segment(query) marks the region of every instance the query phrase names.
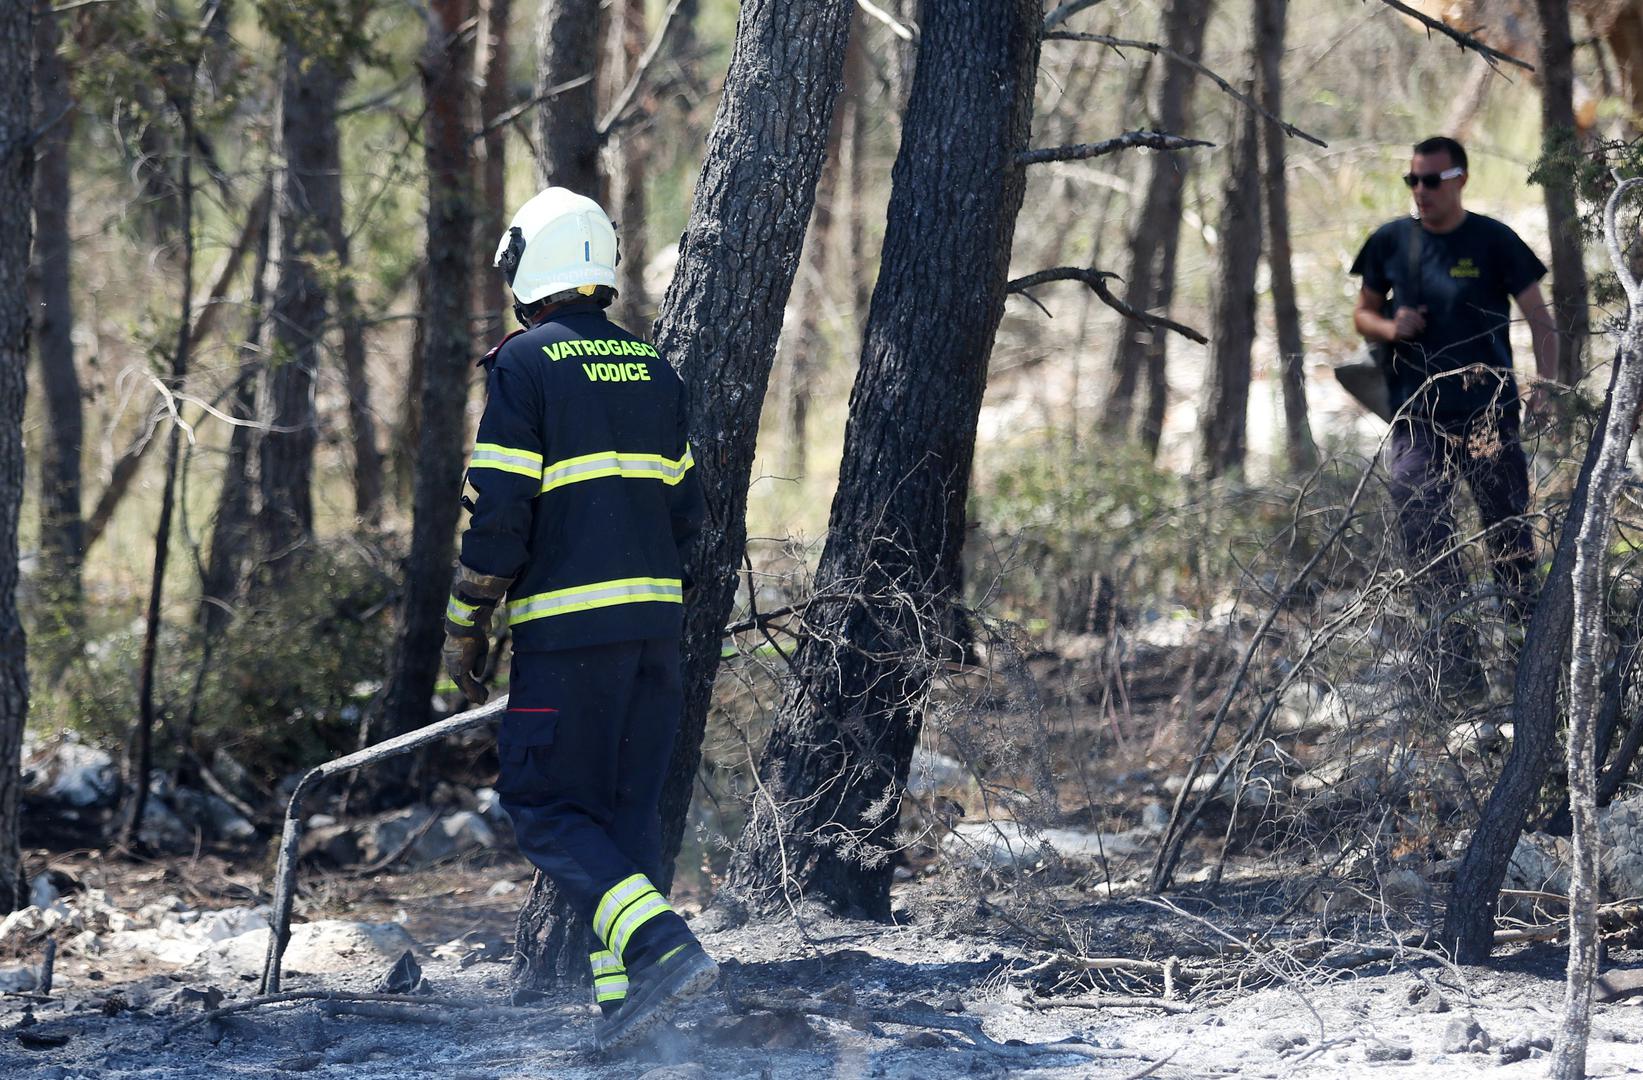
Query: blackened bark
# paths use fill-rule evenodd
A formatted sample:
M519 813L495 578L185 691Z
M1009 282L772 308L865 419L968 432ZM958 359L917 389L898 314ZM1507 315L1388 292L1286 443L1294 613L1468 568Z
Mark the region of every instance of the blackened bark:
M317 432L314 385L327 315L327 293L318 277L320 261L334 254L330 221L341 219L336 110L340 82L334 62L328 57L307 55L293 42L284 48L280 139L286 163L278 193L277 280L272 311L273 353L268 382L268 407L272 426L260 442L260 530L265 562L275 583L291 571L313 531L312 474Z
M1583 356L1589 333L1588 289L1582 239L1575 194L1573 162L1541 169L1552 264L1552 307L1558 333L1557 380L1570 387L1580 380L1583 370ZM1535 0L1540 23L1540 63L1543 153L1563 157L1574 153L1578 139L1573 106L1574 79L1573 64L1574 54L1568 0Z
M1573 607L1572 577L1580 522L1585 517L1591 478L1603 440L1591 439L1546 578L1538 596L1515 673L1513 705L1514 734L1510 754L1457 869L1445 912L1443 943L1460 964L1485 963L1492 949L1495 911L1501 884L1529 813L1548 775L1560 720L1559 700L1563 684L1563 661L1569 645ZM1616 364L1597 431L1606 428L1619 369Z
M507 203L505 179L507 131L503 126L492 127L493 121L511 106L511 89L509 84L511 0L484 0L483 8L485 52L479 118L486 133L481 143L480 182L481 206L476 236L478 313L482 340L489 342L500 338L512 321L505 280L492 266L495 247L512 215Z
M853 4L850 0L815 0L799 5L776 0L743 0L737 37L675 272L655 329L655 345L683 376L690 403L690 432L711 516L687 564L697 588L685 613L684 668L686 707L661 801L664 863L669 877L682 840L696 779L712 687L719 663L722 635L734 599L746 538L745 510L760 416L782 319L811 211L840 80Z
M473 354L469 324L472 289L473 184L468 154L469 125L466 106L472 61L471 44L460 31L467 14L466 0L433 0L428 42L422 61L427 118L425 132L429 190L426 289L422 320L423 360L419 434L412 507L413 528L394 656L377 738L387 738L424 725L434 691L459 513L465 438L464 415Z
M18 529L25 482L23 430L30 331L26 276L31 247L31 203L34 156L29 140L34 126L33 101L34 4L16 3L0 7L0 912L9 912L26 903L19 836L21 747L29 700L25 634L15 602L20 567Z
M1151 172L1145 186L1147 195L1130 238L1123 299L1140 311L1167 310L1168 294L1172 293L1180 226L1190 159L1183 154L1151 154ZM1126 320L1119 329L1110 366L1109 387L1101 418L1103 428L1125 434L1131 426L1135 391L1147 366L1154 367L1155 397L1163 404L1164 334ZM1183 135L1190 123L1197 75L1184 64L1165 63L1153 125L1163 131ZM1205 29L1215 0L1171 0L1164 14L1165 46L1194 60L1201 58Z
M654 331L655 347L680 371L689 396L691 442L709 506L709 520L686 566L697 587L685 611L684 678L686 705L661 799L664 889L669 889L695 787L710 697L745 546L745 512L758 426L783 315L810 217L843 62L852 0L819 0L797 5L778 0L745 0L740 9L737 36L676 268ZM516 993L544 985L566 970L586 972L575 957L577 929L553 902L552 888L539 874L518 926L514 980Z
M1255 324L1255 281L1261 248L1261 197L1258 118L1253 110L1237 110L1217 239L1217 268L1214 284L1215 320L1203 413L1199 421L1201 463L1210 477L1242 469L1245 457L1248 400Z
M596 78L541 103L537 108L536 145L538 177L542 186L562 186L603 203L598 156L601 142L597 132L597 93ZM599 62L599 0L544 0L538 14L536 92L540 96L553 87L587 75L596 75Z
M926 0L921 44L893 179L886 238L851 408L838 487L791 683L760 761L761 787L731 866L730 887L750 907L770 909L795 893L823 898L852 916L887 919L899 807L933 669L961 654L955 639L965 503L990 352L1003 307L1013 234L1024 191L1024 167L1016 161L1030 133L1043 6L1035 0ZM931 377L930 357L942 357L941 377Z
M83 408L72 337L73 315L70 286L69 239L70 189L69 144L75 120L67 67L60 51L59 15L36 18L36 123L48 126L37 144L33 197L35 220L34 269L36 296L34 331L45 408L39 472L41 579L58 627L71 633L80 625L82 600L81 572L85 543L81 503Z
M1267 259L1270 271L1280 366L1280 378L1285 422L1286 466L1294 471L1309 471L1317 462L1317 452L1310 425L1305 388L1304 349L1294 277L1286 176L1285 132L1271 120L1260 121L1261 131L1264 205L1266 211ZM1256 30L1255 48L1259 59L1259 102L1272 116L1283 116L1282 62L1289 0L1268 0L1255 6Z
M265 212L256 235L257 253L251 284L250 317L239 351L240 361L229 414L244 423L232 427L212 529L212 539L202 582L198 623L210 640L228 625L241 594L241 586L253 535L252 467L257 429L252 424L257 415L257 392L263 364L262 338L266 322L267 282L271 251L271 214Z

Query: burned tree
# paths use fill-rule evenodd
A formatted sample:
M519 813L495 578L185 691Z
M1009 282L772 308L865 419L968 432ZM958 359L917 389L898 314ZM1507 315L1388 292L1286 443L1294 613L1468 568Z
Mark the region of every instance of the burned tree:
M1261 248L1261 194L1259 160L1259 127L1255 113L1241 110L1237 112L1217 237L1214 320L1209 372L1200 424L1200 459L1205 472L1211 477L1242 469L1245 457L1248 402L1255 323L1255 281Z
M889 887L900 803L933 665L956 658L955 629L964 521L976 427L994 336L1003 310L1012 238L1023 195L1042 13L1035 0L1013 0L1001 10L982 0L927 0L923 36L895 170L881 269L870 312L826 545L793 668L794 677L760 761L761 789L732 865L730 886L758 908L780 901L792 889L824 897L847 914L883 919L889 915ZM943 357L941 377L931 377L929 357Z
M15 601L19 572L18 525L24 490L23 428L30 327L25 277L32 237L31 186L34 166L33 65L35 11L32 4L16 3L0 11L0 912L9 912L25 902L19 833L21 748L29 696L24 632Z
M598 159L601 141L597 128L596 72L600 54L598 37L600 5L597 0L545 0L539 11L537 29L537 80L535 92L540 100L535 134L538 178L542 186L562 186L600 201L602 197ZM585 82L548 97L554 88L585 77Z
M679 263L655 328L654 344L684 378L690 402L690 438L709 507L709 520L686 567L697 588L685 612L684 671L686 705L662 798L663 864L670 880L695 786L712 686L720 659L722 632L733 602L746 538L745 513L758 425L783 314L808 224L840 78L852 5L848 0L820 0L798 5L768 0L747 0L741 5L735 46L680 249ZM529 988L586 966L550 884L539 876L520 918L515 986Z
M1539 172L1546 209L1552 273L1552 309L1558 332L1557 379L1565 387L1578 383L1583 373L1583 354L1589 330L1588 287L1572 164L1566 159L1578 151L1574 106L1574 52L1568 0L1535 0L1540 23L1540 55L1542 146L1543 158Z

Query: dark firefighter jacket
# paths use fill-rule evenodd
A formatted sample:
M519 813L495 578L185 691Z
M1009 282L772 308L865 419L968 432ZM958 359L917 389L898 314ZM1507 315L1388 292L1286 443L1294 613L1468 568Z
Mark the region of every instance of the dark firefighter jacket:
M701 525L703 499L687 439L684 388L654 348L612 323L592 301L562 308L543 322L506 340L490 364L487 399L467 477L477 494L460 554L463 564L482 574L514 578L503 610L518 651L551 650L681 634L682 617L682 551Z

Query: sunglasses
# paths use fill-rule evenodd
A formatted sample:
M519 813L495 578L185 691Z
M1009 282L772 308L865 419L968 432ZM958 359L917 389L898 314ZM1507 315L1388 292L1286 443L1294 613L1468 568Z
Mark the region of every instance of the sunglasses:
M1406 174L1401 178L1408 188L1413 189L1418 185L1430 189L1437 189L1444 181L1465 175L1466 170L1458 165L1440 172L1436 172L1420 174L1410 173Z

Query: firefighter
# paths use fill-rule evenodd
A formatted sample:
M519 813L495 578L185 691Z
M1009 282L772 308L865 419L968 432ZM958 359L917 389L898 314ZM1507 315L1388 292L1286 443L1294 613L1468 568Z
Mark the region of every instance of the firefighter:
M507 278L521 326L487 355L488 395L467 477L475 492L446 618L445 668L470 700L480 704L492 609L503 607L514 645L509 700L499 736L499 792L523 853L554 882L592 929L600 947L591 957L596 999L605 1015L596 1037L601 1050L633 1043L717 980L717 967L655 885L662 871L658 799L683 705L680 665L685 548L701 524L703 501L687 438L684 386L653 347L607 320L604 310L616 296L617 237L609 217L595 202L563 188L548 188L520 207L498 247L494 263Z

